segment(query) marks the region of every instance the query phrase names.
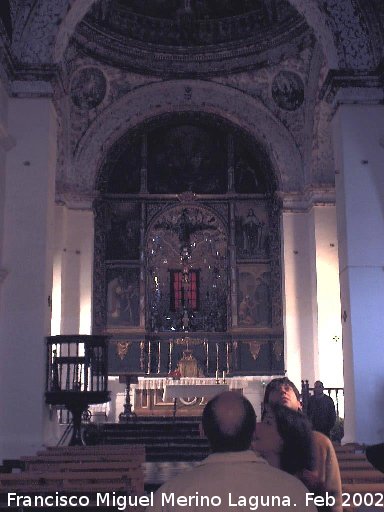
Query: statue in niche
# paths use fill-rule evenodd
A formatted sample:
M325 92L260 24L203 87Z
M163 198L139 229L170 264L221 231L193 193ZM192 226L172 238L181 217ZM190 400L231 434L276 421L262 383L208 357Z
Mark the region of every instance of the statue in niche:
M258 253L262 248L263 230L264 222L260 221L255 214L253 209L249 209L248 213L246 217L242 219L243 248L243 253L249 255L254 255Z

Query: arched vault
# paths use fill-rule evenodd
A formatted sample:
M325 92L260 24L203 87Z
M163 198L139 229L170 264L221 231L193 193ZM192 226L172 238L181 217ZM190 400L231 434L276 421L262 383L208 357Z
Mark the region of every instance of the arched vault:
M267 151L276 174L276 180L281 191L297 191L303 182L302 158L290 132L271 113L260 101L231 88L215 83L200 80L194 81L192 88L190 81L174 80L166 82L157 82L140 88L119 100L97 118L79 142L74 157L71 176L67 176L67 184L73 186L84 193L93 193L96 188L97 173L110 147L129 129L139 125L149 119L171 112L205 112L222 118L252 135Z
M289 0L299 13L304 16L308 24L312 28L317 39L321 44L329 69L345 68L350 69L362 69L373 68L378 62L380 55L374 55L375 42L371 33L363 10L356 0ZM34 2L27 0L15 21L13 49L18 58L25 63L58 63L62 61L71 36L86 13L97 0L38 0Z

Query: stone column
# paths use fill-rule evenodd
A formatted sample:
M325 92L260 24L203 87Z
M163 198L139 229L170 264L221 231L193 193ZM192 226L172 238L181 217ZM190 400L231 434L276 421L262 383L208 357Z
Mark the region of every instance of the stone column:
M307 379L312 383L317 365L317 335L315 247L313 223L310 213L306 212L302 205L296 206L285 204L282 218L283 258L284 322L287 376L300 388L302 378Z
M312 209L312 214L315 233L316 285L316 294L318 329L317 337L318 343L317 369L315 369L315 380L321 380L326 387L343 387L343 367L341 314L338 251L336 216L336 208L333 203L315 205ZM332 192L332 203L334 194ZM314 385L311 380L310 385Z
M351 90L337 93L337 109L333 119L334 147L336 166L336 201L337 205L342 312L345 392L345 442L354 441L368 443L382 442L384 437L384 415L383 344L384 322L383 306L384 302L384 208L383 204L384 192L383 166L384 152L384 108L382 104L352 104L351 99ZM355 100L359 101L358 93L374 103L376 91L377 101L383 101L383 88L373 89L359 89L355 94Z
M94 235L94 219L92 210L80 209L75 209L76 204L71 207L56 206L62 210L62 222L58 216L59 225L62 224L61 241L56 242L57 256L61 255L61 271L59 276L55 275L54 288L60 279L61 295L61 304L54 303L54 308L61 308L61 321L60 334L91 334L92 278ZM57 234L61 230L57 229Z
M13 98L8 101L8 129L16 144L6 155L5 169L4 222L2 261L1 265L8 273L1 287L0 332L0 410L0 459L7 457L16 458L23 454L33 453L42 446L43 438L43 425L45 370L46 356L44 338L50 331L50 299L52 287L52 268L55 171L56 163L56 115L50 99L44 98L23 99Z
M322 380L326 387L343 387L343 368L341 344L340 300L335 206L333 191L323 190L313 190L300 199L286 197L283 218L285 324L286 348L286 361L287 375L300 387L300 379L308 379L311 387L316 379Z

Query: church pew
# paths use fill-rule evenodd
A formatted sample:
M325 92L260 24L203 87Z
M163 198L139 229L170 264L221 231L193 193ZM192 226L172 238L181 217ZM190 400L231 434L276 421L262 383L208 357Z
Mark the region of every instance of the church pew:
M351 496L356 493L356 494L360 494L364 495L366 494L371 495L375 495L375 493L378 493L379 497L384 493L384 482L355 482L353 483L346 483L342 485L342 491L347 494ZM381 506L384 504L383 502Z
M76 451L102 450L109 449L116 450L121 449L136 450L134 449L140 450L144 445L140 443L131 443L133 444L127 443L129 444L116 444L108 445L104 444L90 445L74 445L48 446L44 449L47 451L59 451L66 450L78 452Z
M337 454L336 454L339 462L348 460L353 461L358 461L356 460L365 461L367 460L365 454L363 453L346 452L342 452Z
M364 446L358 443L347 443L349 444L341 445L337 444L333 444L336 453L351 452L361 452L365 450Z
M123 461L119 460L115 461L110 460L106 461L97 460L91 461L81 461L73 462L73 458L63 461L59 459L52 461L48 459L36 459L28 461L25 465L26 471L40 471L40 472L53 470L57 472L64 471L123 471L131 473L140 473L142 470L141 463L131 460Z
M87 454L75 457L70 455L56 456L58 455L46 456L25 456L21 458L26 468L30 464L38 463L47 464L73 463L75 460L78 464L98 462L102 463L106 462L127 463L131 462L137 465L141 465L144 461L143 460L129 457L125 454L113 454L87 455Z
M384 474L374 469L366 469L360 470L341 470L341 479L343 483L364 482L384 482Z
M81 490L85 491L90 490L94 485L101 493L106 488L112 488L117 491L122 490L141 495L144 491L144 480L142 476L138 477L133 477L127 472L103 471L82 471L60 472L35 472L26 472L0 475L0 493L8 491L14 491L30 489L45 491L49 490L54 491L69 490L74 491Z
M59 454L71 454L75 455L88 453L87 454L103 453L120 452L136 454L145 454L145 446L142 444L124 444L122 445L107 445L85 446L70 446L48 447L44 450L38 451L36 455Z
M340 470L347 469L345 470L364 469L374 469L372 465L366 460L342 460L344 461L339 461L339 464Z
M58 455L56 454L39 455L35 460L55 461L59 462L60 461L72 460L73 461L84 461L82 462L90 461L90 462L98 460L103 461L107 461L111 460L116 461L133 461L137 463L145 463L145 456L138 454L116 453L105 453L103 454L79 454L76 456L69 454ZM33 460L32 457L27 457L22 459L24 463L29 460Z

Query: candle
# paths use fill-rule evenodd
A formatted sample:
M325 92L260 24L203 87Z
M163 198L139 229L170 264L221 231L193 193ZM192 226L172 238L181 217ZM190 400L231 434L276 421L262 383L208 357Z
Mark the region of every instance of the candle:
M217 369L216 371L216 381L218 381L219 377L219 373Z
M225 381L225 379L226 373L227 372L223 371L222 376L224 383Z

